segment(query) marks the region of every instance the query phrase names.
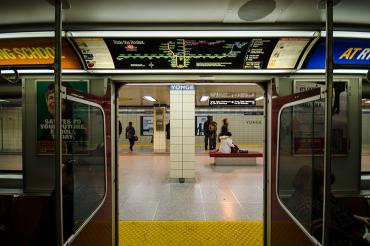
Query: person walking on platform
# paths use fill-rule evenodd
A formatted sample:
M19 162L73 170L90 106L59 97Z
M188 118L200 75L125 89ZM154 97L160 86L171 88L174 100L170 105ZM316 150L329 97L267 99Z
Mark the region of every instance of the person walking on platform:
M135 129L132 125L132 122L129 122L129 124L126 129L126 139L128 139L130 144L130 148L129 146L130 151L133 151L133 147L135 143L135 139L136 137L135 133Z

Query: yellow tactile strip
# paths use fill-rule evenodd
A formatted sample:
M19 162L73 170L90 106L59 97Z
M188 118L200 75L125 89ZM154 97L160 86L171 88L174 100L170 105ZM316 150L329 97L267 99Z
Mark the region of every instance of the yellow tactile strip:
M263 234L262 222L256 222L252 221L244 222L225 222L203 221L120 221L120 245L123 246L206 246L262 246L262 232Z

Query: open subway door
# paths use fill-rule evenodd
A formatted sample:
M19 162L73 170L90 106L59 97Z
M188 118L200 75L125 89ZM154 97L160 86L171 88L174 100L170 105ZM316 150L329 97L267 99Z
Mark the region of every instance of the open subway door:
M320 198L320 192L315 184L321 183L323 177L318 170L322 169L323 163L322 152L324 139L321 138L321 134L324 128L321 117L319 117L317 103L321 101L321 93L319 88L281 97L275 95L272 97L271 132L271 166L269 192L269 225L268 232L270 245L277 246L313 245L320 241L321 235L315 231L315 227L322 219L322 211L323 205Z
M114 208L112 188L112 174L113 170L111 152L112 154L111 141L111 106L110 87L108 87L106 96L94 96L85 92L77 91L68 83L63 83L64 89L62 93L62 130L63 144L62 149L63 153L62 160L62 194L63 216L63 231L64 243L71 243L71 245L113 245L114 227ZM76 82L82 88L86 87L85 81Z

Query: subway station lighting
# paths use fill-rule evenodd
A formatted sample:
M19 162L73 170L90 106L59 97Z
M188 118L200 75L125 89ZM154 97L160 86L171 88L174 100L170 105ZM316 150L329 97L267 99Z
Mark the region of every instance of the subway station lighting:
M143 100L144 99L148 101L154 102L157 100L153 98L154 97L148 96L143 96Z
M205 102L209 100L209 96L202 96L200 100L201 102Z
M264 99L264 97L262 96L257 98L254 100L257 101Z

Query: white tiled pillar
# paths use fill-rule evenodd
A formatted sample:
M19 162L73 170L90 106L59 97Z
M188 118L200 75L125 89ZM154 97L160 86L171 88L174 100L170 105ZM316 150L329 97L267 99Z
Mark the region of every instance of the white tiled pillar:
M154 119L153 120L153 146L154 152L165 152L166 150L166 133L165 129L166 121L166 108L164 107L154 107L153 111L153 115ZM157 124L157 119L158 121L160 117L162 122L162 126L161 129L158 129ZM156 118L156 112L162 112L163 113L161 117L158 114Z
M170 130L171 134L170 143L170 163L171 161L170 178L174 179L179 178L191 179L195 178L195 169L194 165L195 161L195 91L193 85L178 85L170 87Z

